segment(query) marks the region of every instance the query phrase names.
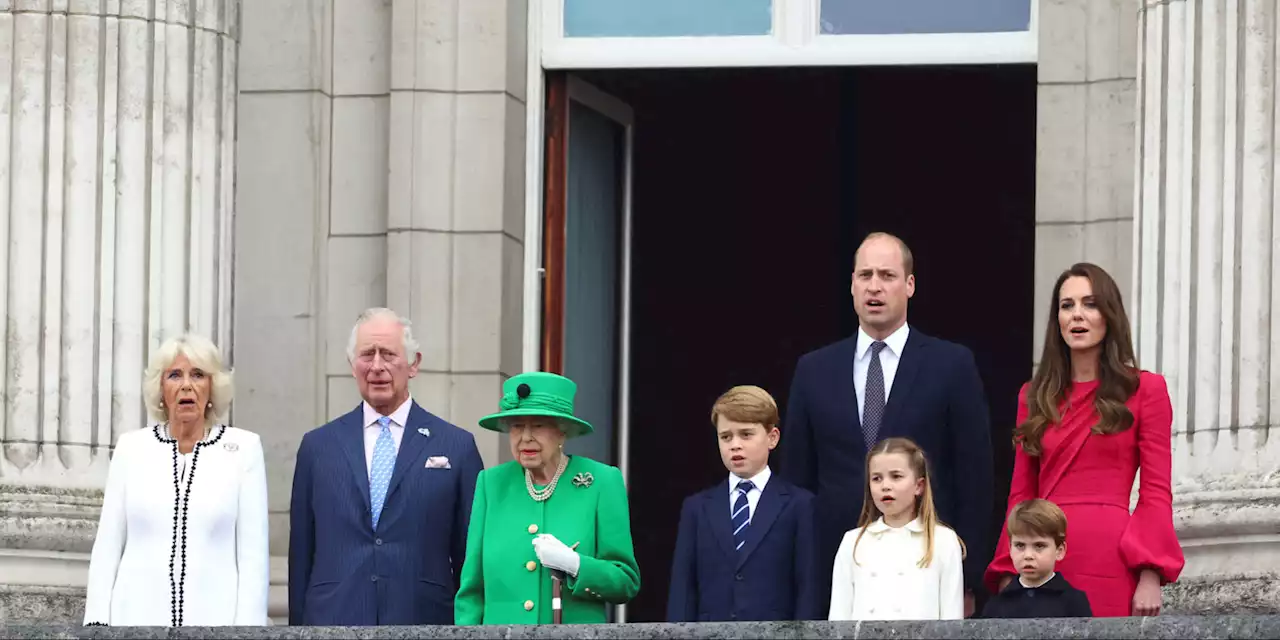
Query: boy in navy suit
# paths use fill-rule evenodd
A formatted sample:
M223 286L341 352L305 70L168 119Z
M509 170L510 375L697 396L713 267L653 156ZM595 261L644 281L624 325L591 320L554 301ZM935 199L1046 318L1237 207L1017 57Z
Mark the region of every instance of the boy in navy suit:
M1067 520L1064 512L1054 503L1043 499L1031 499L1019 503L1011 511L1007 520L1007 533L1010 538L1010 555L1020 574L1018 579L1012 581L986 604L982 618L1019 618L1092 617L1092 610L1086 594L1075 588L1060 574L1055 571L1056 563L1065 558Z
M669 590L668 621L812 620L825 618L814 588L818 584L813 526L812 494L772 474L768 465L770 452L780 441L777 404L766 390L753 386L737 386L722 395L713 406L711 416L728 480L687 498L683 504Z

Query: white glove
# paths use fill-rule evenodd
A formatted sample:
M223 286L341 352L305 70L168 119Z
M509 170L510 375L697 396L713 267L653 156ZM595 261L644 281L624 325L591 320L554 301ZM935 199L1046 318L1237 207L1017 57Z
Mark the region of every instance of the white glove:
M578 553L567 546L551 534L538 534L532 541L535 553L542 565L552 569L562 571L573 577L577 576L580 565L580 558Z

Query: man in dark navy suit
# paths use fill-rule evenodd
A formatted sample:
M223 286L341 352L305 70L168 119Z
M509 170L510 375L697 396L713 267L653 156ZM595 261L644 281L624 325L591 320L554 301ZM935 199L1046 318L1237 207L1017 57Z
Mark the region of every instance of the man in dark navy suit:
M991 513L994 476L988 412L982 382L972 353L967 347L928 336L907 324L907 305L915 290L912 255L904 242L890 234L872 233L856 251L851 290L860 325L856 335L802 356L796 366L784 423L787 436L780 449L779 472L799 486L814 492L821 601L825 608L829 602L834 555L845 532L856 527L862 504L866 452L878 441L895 435L911 438L923 448L931 466L935 504L942 520L954 528L968 547L964 570L966 616L972 616L976 589L989 556L985 532ZM957 309L956 313L970 313L975 309Z
M305 435L298 450L290 509L289 578L289 620L291 625L451 625L477 475L483 467L473 435L423 410L409 395L408 380L416 375L421 357L407 321L386 308L365 310L353 329L347 352L364 402L349 413Z
M772 396L757 386L738 386L723 394L713 406L711 418L729 479L686 499L683 505L669 590L668 622L824 619L826 611L817 606L812 494L772 474L768 466L769 452L779 444L778 409Z

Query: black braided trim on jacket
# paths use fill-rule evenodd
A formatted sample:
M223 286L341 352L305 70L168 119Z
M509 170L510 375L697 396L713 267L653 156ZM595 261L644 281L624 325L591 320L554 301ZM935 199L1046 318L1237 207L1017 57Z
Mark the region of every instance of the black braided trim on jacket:
M169 571L171 586L171 626L178 627L183 625L187 537L187 512L190 494L198 460L201 449L217 443L225 433L226 425L220 426L217 435L210 439L199 441L194 446L190 469L186 475L185 489L182 485L178 462L178 440L161 434L161 424L153 427L153 433L157 440L171 445L173 477L175 495L174 518ZM175 565L179 567L178 578L174 578ZM179 538L181 542L181 554L179 558Z

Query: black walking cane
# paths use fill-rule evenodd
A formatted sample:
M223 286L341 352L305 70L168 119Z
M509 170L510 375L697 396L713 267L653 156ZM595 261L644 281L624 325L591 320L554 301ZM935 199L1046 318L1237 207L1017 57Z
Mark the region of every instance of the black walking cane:
M552 586L552 596L553 624L557 625L562 624L562 583L564 579L563 572L556 570L551 570ZM577 542L569 548L575 550L579 543Z

